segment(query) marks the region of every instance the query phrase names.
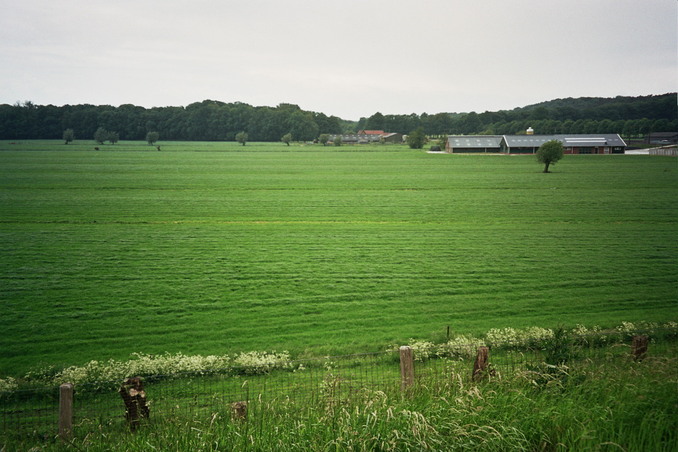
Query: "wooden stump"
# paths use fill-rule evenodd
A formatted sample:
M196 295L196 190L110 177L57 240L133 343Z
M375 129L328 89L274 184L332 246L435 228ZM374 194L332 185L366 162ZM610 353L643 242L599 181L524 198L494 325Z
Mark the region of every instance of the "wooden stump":
M635 361L642 361L646 356L648 349L649 340L648 336L644 335L635 335L632 340L632 356Z
M125 404L126 410L126 418L130 424L130 428L133 432L138 428L141 418L149 418L150 413L146 398L146 394L143 388L141 377L134 377L126 380L119 389L119 392Z
M477 356L474 364L472 378L473 381L478 381L484 378L487 374L487 368L489 360L489 348L486 346L482 346L477 348Z
M231 407L231 416L232 420L247 420L247 401L240 401L232 404Z

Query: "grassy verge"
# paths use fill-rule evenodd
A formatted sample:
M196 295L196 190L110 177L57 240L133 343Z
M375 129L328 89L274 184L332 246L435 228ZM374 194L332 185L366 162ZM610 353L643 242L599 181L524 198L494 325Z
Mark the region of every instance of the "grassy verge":
M471 383L466 375L448 369L446 378L421 376L411 391L402 394L395 385L340 394L327 389L312 400L300 400L286 397L259 399L252 397L246 420L232 420L229 404L214 405L202 410L173 412L157 410L149 422L135 433L130 433L122 420L102 425L93 420L83 420L79 431L69 447L88 451L159 450L444 450L637 450L672 451L678 447L678 420L675 416L678 401L674 343L667 355L674 358L650 357L640 363L617 357L573 362L556 368L540 367L497 376L480 383ZM64 447L57 441L42 442L42 450L58 450ZM6 443L9 448L29 448L31 442Z

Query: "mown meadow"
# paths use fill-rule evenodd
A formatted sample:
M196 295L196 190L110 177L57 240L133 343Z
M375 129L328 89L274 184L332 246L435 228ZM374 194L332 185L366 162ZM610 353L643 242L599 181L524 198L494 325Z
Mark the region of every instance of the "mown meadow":
M124 359L135 353L220 354L259 350L289 350L294 357L382 350L411 338L442 339L447 332L474 334L491 328L588 324L614 326L623 321L666 321L678 319L677 287L678 263L678 160L668 157L630 156L567 156L545 175L533 156L436 155L397 146L332 147L253 143L161 143L161 152L141 142L106 145L95 151L92 143L0 142L0 353L0 375L19 375L37 367L77 365L93 359Z

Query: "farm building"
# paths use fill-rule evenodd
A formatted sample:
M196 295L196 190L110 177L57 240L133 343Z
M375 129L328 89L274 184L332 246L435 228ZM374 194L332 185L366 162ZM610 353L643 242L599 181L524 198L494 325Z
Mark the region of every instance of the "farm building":
M347 134L337 135L333 134L329 136L329 141L334 141L337 137L341 137L341 142L345 144L364 144L378 142L380 141L380 137L375 135L365 135L351 134Z
M566 154L623 154L627 145L618 134L570 134L568 135L514 135L492 136L448 136L446 143L446 151L452 153L492 153L515 154L528 154L535 153L541 145L548 141L557 140L563 143Z
M467 136L448 136L446 143L446 151L452 153L496 153L500 152L500 146L503 136L481 135L469 135Z
M381 140L386 143L394 143L398 144L403 142L404 137L403 134L399 133L385 133L381 136Z
M571 136L562 135L556 136L564 138L555 138L563 141L565 148L565 154L624 154L627 144L618 134L605 134L603 135L581 135Z
M372 130L362 130L355 134L349 134L339 135L341 137L342 143L351 144L356 144L377 143L381 142L388 143L403 143L403 135L399 133L390 133L382 131ZM336 135L330 135L330 141L332 141L338 136Z
M392 133L386 132L382 130L362 130L357 133L362 139L370 142L379 141L389 143L403 143L403 134L397 133Z
M341 138L341 142L345 144L364 144L378 142L380 141L380 136L376 135L345 134L339 135L334 135L329 135L329 140L334 141L338 136Z
M571 135L533 135L529 136L518 135L504 136L501 146L500 152L509 154L512 153L535 153L542 144L551 140L557 140L562 142L565 149L565 154L623 154L627 144L621 138L618 134L581 134Z
M508 154L511 153L535 153L541 145L549 141L556 139L554 135L505 135L500 145L500 152Z

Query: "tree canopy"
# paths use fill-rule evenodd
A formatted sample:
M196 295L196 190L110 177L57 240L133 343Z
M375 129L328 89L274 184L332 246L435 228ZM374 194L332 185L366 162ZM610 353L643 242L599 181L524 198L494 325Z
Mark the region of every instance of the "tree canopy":
M330 136L329 138L329 134L320 134L318 139L320 143L324 146L328 143Z
M155 131L149 131L146 135L146 140L149 145L153 145L154 144L158 141L159 137L159 133Z
M242 145L245 146L248 139L248 135L246 132L242 131L238 133L237 133L234 139Z
M409 133L406 140L408 145L411 149L422 149L426 141L426 136L422 128L419 128Z
M72 142L75 138L74 132L73 129L66 129L63 133L63 139L66 145Z
M544 164L544 168L543 172L548 174L549 170L549 166L556 163L563 157L564 153L564 149L563 145L560 141L556 140L550 140L540 146L536 153L537 161Z
M100 127L94 132L93 136L94 140L99 144L102 144L108 139L109 133L105 128L101 127Z
M275 107L261 106L256 107L240 102L228 103L212 100L196 102L184 107L156 107L148 109L128 104L115 107L108 105L37 105L31 102L17 103L13 105L0 104L0 139L60 139L65 129L72 129L77 137L92 137L98 128L117 132L121 140L144 140L148 132L155 131L166 140L234 141L237 132L246 131L251 141L279 141L284 134L292 133L294 140L307 141L316 139L319 134L338 134L365 129L381 130L406 134L421 127L425 135L468 134L520 134L531 126L537 134L616 133L626 137L638 136L652 132L678 132L678 109L675 92L661 95L631 97L560 99L510 110L460 113L384 114L379 112L355 122L316 112L306 111L293 104L281 104Z
M276 107L256 107L242 103L229 103L208 100L181 107L156 107L148 109L131 105L112 106L108 105L91 105L39 106L29 102L14 105L0 104L0 139L61 139L65 129L72 129L76 137L93 137L98 128L118 132L121 140L145 140L148 132L157 132L165 140L220 141L233 141L237 132L246 131L251 141L279 141L284 134L291 133L296 141L315 140L320 133L337 134L344 132L347 123L338 117L303 110L296 105L282 104Z

